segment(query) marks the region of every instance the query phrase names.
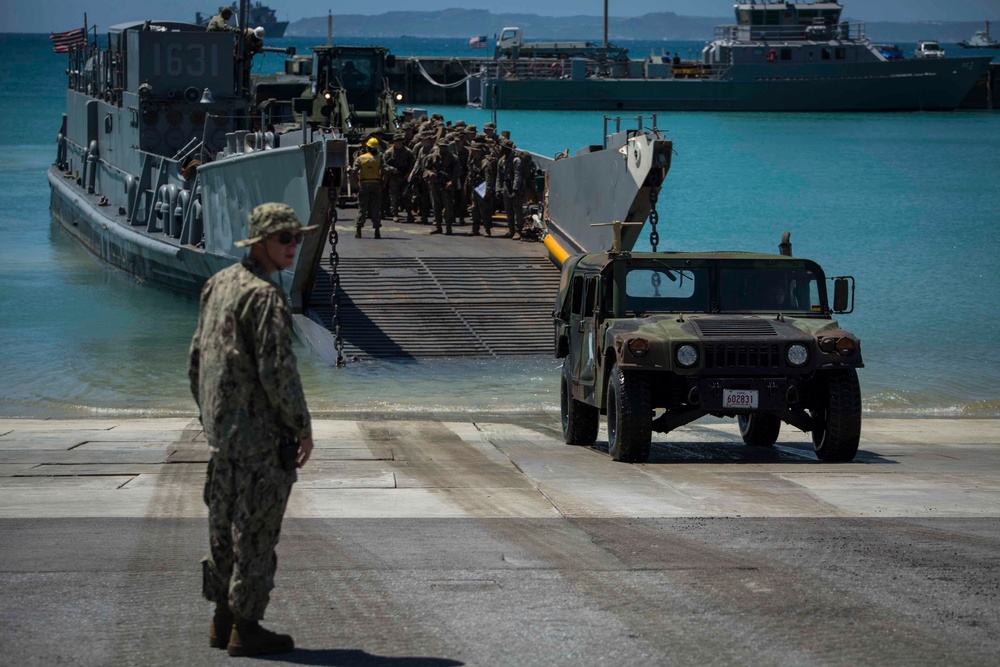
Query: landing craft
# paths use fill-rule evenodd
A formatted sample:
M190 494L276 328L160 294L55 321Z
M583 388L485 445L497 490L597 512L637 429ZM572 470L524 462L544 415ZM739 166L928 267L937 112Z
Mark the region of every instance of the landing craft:
M57 139L55 161L48 171L53 219L97 257L140 281L195 295L212 274L246 256L233 242L246 238L246 217L257 204L276 200L292 205L302 223L320 226L324 233L307 237L293 269L283 275L300 337L325 358L389 356L539 354L548 346L551 303L559 277L547 256L610 247L606 236L590 228L592 222L616 219L641 222L649 217L670 159L670 143L654 131L615 131L603 143L559 160L538 156L536 160L550 181L533 218L550 233L546 246L491 239L430 237L418 226L390 228L376 247L371 239L340 239L337 217L354 215L337 207L347 186L351 144L374 123L394 122L395 114L381 88L373 98L351 98L351 83L332 72L348 61L367 57L375 76L386 53L378 48L318 47L312 58L290 55L284 73L255 81L251 74L255 49L247 33L209 32L197 24L150 20L112 25L103 46L93 42L69 50L65 108Z
M70 50L65 110L57 140L57 157L48 174L53 217L95 255L140 280L194 294L211 275L245 255L232 244L245 237L246 216L256 204L280 200L294 207L299 218L328 230L332 220L327 191L341 183L346 166L347 140L307 129L295 140L275 148L258 123L250 82L253 46L246 33L208 32L199 25L166 21L138 21L110 27L105 48L92 43ZM322 242L305 243L295 269L291 295L295 302L315 271Z

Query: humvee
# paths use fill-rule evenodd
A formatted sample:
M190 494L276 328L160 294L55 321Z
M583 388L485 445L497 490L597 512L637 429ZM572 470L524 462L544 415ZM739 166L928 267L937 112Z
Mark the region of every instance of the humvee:
M742 252L612 252L572 255L564 262L554 314L556 357L564 359L561 383L561 417L565 443L589 447L596 442L600 414L607 414L609 451L615 461L642 462L649 458L652 431L665 433L707 415L737 418L743 442L754 447L771 447L776 441L783 422L811 434L816 456L826 462L847 462L857 455L861 426L861 398L857 372L863 365L859 338L840 327L833 314L853 311L855 282L850 276L832 278L834 303L829 307L826 275L816 262L792 256L787 231L777 255Z

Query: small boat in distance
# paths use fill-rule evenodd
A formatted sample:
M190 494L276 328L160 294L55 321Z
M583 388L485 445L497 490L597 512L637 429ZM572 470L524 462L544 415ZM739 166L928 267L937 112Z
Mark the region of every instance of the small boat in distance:
M969 40L958 41L958 45L965 48L984 49L1000 49L1000 40L993 39L990 35L990 21L986 21L984 30L975 32Z

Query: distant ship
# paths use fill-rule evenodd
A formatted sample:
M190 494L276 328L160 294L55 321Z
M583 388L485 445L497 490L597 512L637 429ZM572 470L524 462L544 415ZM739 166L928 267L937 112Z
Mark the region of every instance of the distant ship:
M989 68L989 56L901 59L886 56L866 37L864 24L841 22L842 6L839 2L744 0L734 5L736 24L717 27L714 40L705 46L699 60L603 62L585 58L496 60L486 64L479 78L481 106L490 109L713 111L859 111L952 110L959 107L966 95Z
M959 46L966 48L983 49L996 49L1000 50L1000 40L993 39L990 35L990 21L985 21L985 30L975 32L969 40L958 42Z
M248 28L263 27L266 39L282 38L288 25L288 21L278 21L274 10L260 2L250 3ZM197 11L195 21L198 25L207 25L214 13L206 16ZM233 19L230 19L230 24L236 25L235 18L238 14L237 2L233 1L230 6L233 11Z

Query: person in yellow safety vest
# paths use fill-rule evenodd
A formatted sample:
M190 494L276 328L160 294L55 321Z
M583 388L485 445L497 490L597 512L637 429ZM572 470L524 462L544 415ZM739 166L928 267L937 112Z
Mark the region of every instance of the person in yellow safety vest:
M382 208L381 198L382 194L382 177L381 160L378 155L379 149L379 142L374 136L366 141L366 150L358 154L351 169L356 175L359 183L358 208L355 238L361 238L363 226L366 218L370 218L374 228L374 239L382 238L380 233Z

